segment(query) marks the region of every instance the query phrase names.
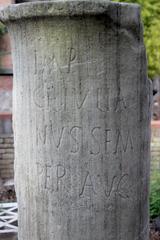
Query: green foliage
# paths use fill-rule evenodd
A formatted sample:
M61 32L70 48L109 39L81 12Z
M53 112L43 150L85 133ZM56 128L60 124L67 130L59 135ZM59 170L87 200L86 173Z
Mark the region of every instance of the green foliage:
M136 3L140 4L142 8L142 17L144 24L144 35L145 43L147 51L149 72L149 77L152 78L157 77L155 76L160 76L160 1L158 0L112 0L116 2L121 2Z
M152 219L156 218L156 217L160 216L160 172L156 171L154 171L154 173L153 171L151 175L150 188L150 215Z
M1 21L0 24L0 38L5 32L6 34L7 30L5 26Z

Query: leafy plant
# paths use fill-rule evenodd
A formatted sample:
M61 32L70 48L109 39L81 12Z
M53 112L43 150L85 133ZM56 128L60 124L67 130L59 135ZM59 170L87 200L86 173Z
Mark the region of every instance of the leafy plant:
M155 171L151 173L150 190L150 215L152 219L156 218L156 217L160 216L160 173L159 171Z
M0 23L0 37L7 32L6 26L1 22Z

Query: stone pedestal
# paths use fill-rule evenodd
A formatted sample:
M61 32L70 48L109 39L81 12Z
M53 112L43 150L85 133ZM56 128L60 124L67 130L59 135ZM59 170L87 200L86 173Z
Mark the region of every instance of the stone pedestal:
M19 209L19 240L148 240L148 200L149 150L150 135L149 130L150 112L150 87L146 73L146 61L139 7L134 5L104 2L84 1L55 1L25 4L10 6L0 12L0 19L7 24L12 40L14 71L13 107L14 119L15 153L15 178Z

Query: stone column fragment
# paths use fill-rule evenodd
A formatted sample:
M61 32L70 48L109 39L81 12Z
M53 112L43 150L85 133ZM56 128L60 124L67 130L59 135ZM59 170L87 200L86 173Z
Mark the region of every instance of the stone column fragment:
M8 27L12 40L14 71L13 108L14 118L15 154L15 179L19 210L19 240L148 240L148 199L149 149L150 135L149 130L150 112L150 87L146 73L146 60L139 6L131 4L122 4L105 1L55 1L53 2L45 2L29 3L10 6L0 11L0 18Z

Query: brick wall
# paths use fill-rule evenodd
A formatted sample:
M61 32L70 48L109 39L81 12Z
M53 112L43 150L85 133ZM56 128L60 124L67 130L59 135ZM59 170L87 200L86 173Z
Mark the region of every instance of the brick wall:
M13 136L11 135L0 135L0 179L5 181L9 179L12 179L14 175L14 170L13 166L14 162L14 151Z
M5 112L6 113L11 113L12 111L12 77L10 76L4 76L0 75L0 114Z
M5 112L6 113L11 113L12 111L12 84L13 80L12 71L12 67L11 50L10 41L8 33L7 33L0 37L0 115Z
M12 130L12 125L11 127L12 121L12 77L13 79L12 72L12 65L11 52L10 39L8 33L7 33L0 37L0 183L7 180L12 179L14 176L14 166L13 168L14 160L14 152ZM12 0L0 0L0 7L3 7L14 3L16 1Z

